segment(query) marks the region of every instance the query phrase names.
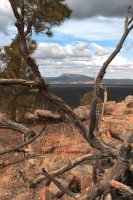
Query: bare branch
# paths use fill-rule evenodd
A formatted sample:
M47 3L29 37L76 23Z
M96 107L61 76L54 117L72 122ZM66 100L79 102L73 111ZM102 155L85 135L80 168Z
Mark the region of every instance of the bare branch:
M44 127L43 128L40 133L36 135L27 141L25 142L21 145L17 147L4 151L0 152L0 155L4 155L5 154L15 152L17 151L18 153L18 150L30 144L31 143L43 134L46 128L46 126Z
M112 186L113 187L117 189L125 191L133 195L133 189L130 187L126 185L115 180L111 180L110 182Z
M68 165L64 166L58 170L51 172L50 175L54 176L58 176L70 170L80 164L85 161L88 161L88 164L94 161L95 160L101 159L107 157L106 155L103 155L99 153L100 154L88 154L79 158L76 159L70 163ZM40 177L35 180L32 180L31 183L30 187L33 188L34 188L43 181L47 179L43 177Z
M112 149L108 147L104 144L98 139L94 136L93 138L89 136L89 133L85 126L81 122L77 116L67 104L60 98L56 96L51 92L48 89L46 84L44 80L41 76L38 66L35 61L29 54L25 36L25 34L23 26L23 20L21 20L21 18L18 12L17 11L17 7L13 0L9 0L10 3L17 21L16 24L17 30L18 28L18 33L19 39L21 43L22 49L22 53L23 57L26 62L30 67L33 73L36 78L35 79L37 83L41 93L50 101L53 103L61 110L66 114L69 116L69 120L80 130L80 132L90 145L95 148L105 153L105 152L110 154L111 151L113 155L113 153Z
M126 15L125 20L125 30L127 30L129 25L128 19L128 15Z
M130 25L133 21L133 17L130 17L132 18L128 21L128 25Z
M108 66L115 57L120 51L130 31L132 30L133 26L130 27L126 29L125 30L116 48L106 61L104 62L97 76L94 87L94 91L92 103L90 117L90 125L88 134L87 138L93 138L94 136L94 131L96 123L96 115L97 101L99 94L100 84L106 72L106 70Z
M23 86L38 87L38 86L37 82L29 80L19 79L4 79L0 78L0 85L9 86L13 85L20 86L18 85Z
M59 181L54 178L43 168L42 171L42 175L46 176L49 180L53 182L61 191L64 191L62 192L67 194L75 199L75 194L64 187Z
M110 134L112 138L120 140L122 143L124 140L124 139L121 135L121 134L117 132L113 132L110 128L109 130L109 134Z
M14 130L23 134L24 134L24 137L28 136L31 137L35 136L36 134L34 131L28 128L21 124L14 122L10 120L0 120L0 127L4 128L2 127L4 127Z
M103 179L98 185L94 185L91 189L87 188L86 191L86 193L85 191L83 196L83 194L75 196L80 200L87 200L85 199L93 200L97 197L101 195L103 193L107 191L110 192L112 187L110 183L111 180L119 180L122 175L129 167L132 155L131 154L131 149L130 145L133 141L133 133L131 133L127 138L124 143L120 148L119 152L119 156L116 162L105 174Z

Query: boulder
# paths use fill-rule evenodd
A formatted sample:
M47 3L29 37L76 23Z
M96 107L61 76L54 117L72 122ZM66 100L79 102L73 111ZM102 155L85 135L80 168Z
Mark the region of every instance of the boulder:
M52 121L61 121L62 119L61 115L57 113L53 113L50 111L48 110L38 109L34 112L38 117L38 119L44 119Z
M84 120L89 119L90 111L90 106L81 106L77 108L76 108L73 110L76 115L82 120Z
M125 98L125 102L133 102L133 95L129 95Z
M114 101L108 101L106 105L105 113L109 115L113 112L116 106L116 102Z
M50 115L51 113L52 115L52 112L48 110L41 109L37 109L37 111L36 109L34 113L40 117L44 117L45 115L45 117Z
M133 108L133 100L132 102L128 102L127 105L128 108Z
M127 109L127 103L126 105L125 101L121 101L123 102L116 103L116 105L113 111L113 114L116 115L123 115Z
M25 119L29 121L35 121L39 118L38 117L36 113L28 112L25 114Z

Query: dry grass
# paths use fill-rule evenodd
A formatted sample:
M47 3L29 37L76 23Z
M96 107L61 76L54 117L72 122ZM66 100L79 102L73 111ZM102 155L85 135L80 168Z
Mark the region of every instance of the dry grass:
M15 165L2 169L1 170L0 195L0 200L7 200L11 199L16 200L23 200L27 199L29 200L34 199L33 196L39 194L35 192L37 191L30 190L27 185L22 182L21 178L18 182L18 172L20 169L24 170L27 176L32 180L41 170L44 166L49 172L55 170L67 164L76 158L81 156L87 153L92 151L91 147L86 142L75 127L71 124L61 123L56 124L48 124L46 133L41 136L31 145L29 145L27 149L30 154L36 154L40 155L36 157ZM104 119L101 123L100 130L102 134L102 138L108 142L117 142L109 135L108 130L110 126L113 131L119 132L125 136L133 131L133 115L132 108L123 107L119 104L113 111L112 115L104 116ZM78 166L69 172L63 175L63 179L69 179L69 176L75 175L81 179L81 184L83 189L88 186L92 184L92 168L86 164L82 167ZM1 149L5 149L10 148L22 143L21 135L15 132L8 129L0 129L0 145ZM19 159L19 154L9 154L11 155L2 156L0 162L8 163ZM35 132L40 132L44 124L29 125ZM45 155L46 150L52 146L56 146L55 150L50 154ZM63 199L68 199L65 195ZM88 122L86 122L86 123L88 127ZM43 191L44 194L47 191Z

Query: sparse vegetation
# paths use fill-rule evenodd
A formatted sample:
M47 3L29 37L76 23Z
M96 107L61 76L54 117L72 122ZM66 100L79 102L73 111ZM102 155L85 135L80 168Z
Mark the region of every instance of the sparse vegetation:
M8 65L9 75L13 74L13 76L6 76L4 80L0 78L0 84L4 86L15 87L21 87L25 86L27 90L31 87L38 89L41 95L45 96L49 101L55 104L66 121L58 125L45 123L41 125L31 126L26 126L10 120L0 120L1 133L0 154L1 158L0 163L0 168L2 176L2 183L6 168L11 174L9 179L11 187L6 180L6 185L4 185L8 192L5 196L0 186L3 195L0 199L45 199L49 200L54 199L66 199L87 200L101 199L105 200L108 195L113 199L133 199L133 194L132 151L133 135L131 130L123 136L124 131L123 127L129 126L129 122L133 122L129 115L127 115L123 125L123 114L121 115L123 104L118 104L119 109L114 108L114 114L112 120L109 115L103 119L98 116L97 109L98 98L100 89L100 85L109 64L120 51L126 38L133 27L133 12L131 7L129 7L125 21L125 29L119 43L114 51L104 63L99 72L95 81L94 89L89 120L89 126L87 121L82 122L78 116L74 112L65 102L50 91L42 77L35 59L32 58L27 37L32 42L32 32L38 33L42 32L49 36L52 36L52 27L59 25L70 16L71 11L63 0L51 0L47 1L37 0L19 1L9 0L13 12L16 19L16 25L18 33L14 41L21 53L19 63L23 63L30 71L33 77L21 77L21 67L18 76L14 76L16 69L16 60L13 64L10 58L11 69ZM60 156L65 149L67 153L63 156L61 161ZM112 131L117 126L121 132ZM77 137L71 131L81 135ZM6 74L6 69L1 72ZM64 136L60 136L64 130ZM91 94L88 95L89 102ZM101 130L102 126L107 128ZM10 188L14 187L15 192ZM17 59L15 54L13 57ZM10 189L13 193L9 193ZM15 109L13 106L13 113ZM117 116L120 121L115 117ZM15 100L15 106L17 101Z
M81 101L81 105L91 105L93 97L93 92L88 92L84 94L82 98L81 96L80 103ZM102 103L102 100L99 96L98 99L98 103Z

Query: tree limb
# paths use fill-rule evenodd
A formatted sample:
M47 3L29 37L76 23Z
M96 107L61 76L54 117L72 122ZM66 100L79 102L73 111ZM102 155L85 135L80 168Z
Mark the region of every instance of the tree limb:
M13 130L21 133L24 134L24 137L28 136L29 138L35 136L36 134L34 131L29 128L28 128L21 124L14 122L10 120L0 120L0 127L4 127L9 128Z
M110 182L112 186L113 187L119 190L122 190L127 192L133 195L133 189L130 187L126 185L115 180L111 180Z
M43 128L40 133L36 135L27 141L25 142L21 145L17 147L4 151L0 152L0 155L4 155L5 154L15 152L17 151L18 153L18 150L30 144L31 143L43 134L46 128L46 126L44 127Z
M88 154L79 158L76 159L68 164L69 165L64 166L61 168L55 171L51 172L50 171L50 175L55 176L53 177L61 175L77 166L78 165L85 161L88 161L88 164L94 161L95 160L101 159L107 157L107 155L103 155L99 153L97 154ZM43 177L40 177L36 179L31 181L31 183L30 188L34 188L43 181L47 179Z
M96 122L96 115L97 101L99 94L100 84L106 72L106 70L108 66L115 57L120 51L130 31L132 30L133 26L133 25L128 28L126 29L125 30L116 48L106 61L104 62L97 76L94 87L94 91L92 103L91 107L90 118L90 125L88 135L87 137L93 138L94 137L94 133Z
M63 190L63 193L65 193L70 196L74 198L75 200L75 194L64 187L59 181L54 178L43 168L42 171L42 175L46 176L49 180L53 182L62 192Z
M6 79L0 78L0 85L9 86L13 85L20 86L18 85L23 86L28 86L37 88L38 86L37 82L29 80L19 79Z
M44 80L41 76L40 72L37 65L35 61L29 54L25 36L23 25L24 25L24 21L22 20L20 15L17 10L17 6L14 1L15 0L9 0L10 3L13 11L17 21L16 22L16 26L18 30L18 34L22 47L22 53L23 57L26 62L30 67L33 73L36 78L35 79L39 86L37 87L39 88L41 93L50 101L53 103L61 110L66 114L69 116L69 120L80 130L80 132L90 145L95 148L105 153L105 152L110 154L112 150L112 155L113 153L112 149L101 142L99 139L94 136L93 138L89 136L89 133L85 126L83 124L72 110L68 105L64 103L64 101L60 98L56 96L51 92L48 89L46 84Z
M113 166L106 172L103 179L99 184L95 185L90 189L91 188L87 188L85 192L84 190L84 196L83 194L75 196L80 200L93 200L97 197L101 195L103 193L107 191L110 192L112 187L110 183L111 180L119 180L122 175L129 167L132 155L131 156L131 151L132 149L130 145L133 141L133 133L131 133L127 138L124 143L124 144L121 145L119 152L119 156L117 160Z

